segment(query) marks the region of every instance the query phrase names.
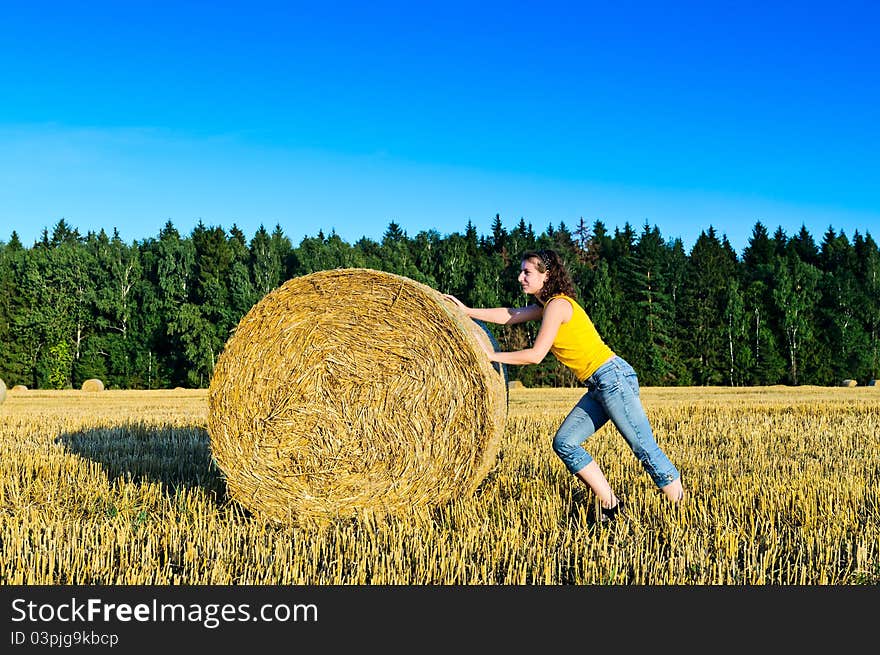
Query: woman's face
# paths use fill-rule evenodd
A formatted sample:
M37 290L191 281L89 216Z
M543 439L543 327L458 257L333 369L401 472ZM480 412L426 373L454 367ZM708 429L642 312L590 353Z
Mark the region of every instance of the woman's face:
M538 271L536 259L532 258L531 259L523 260L521 264L521 269L518 280L525 294L537 295L541 290L548 277L548 272L542 273Z

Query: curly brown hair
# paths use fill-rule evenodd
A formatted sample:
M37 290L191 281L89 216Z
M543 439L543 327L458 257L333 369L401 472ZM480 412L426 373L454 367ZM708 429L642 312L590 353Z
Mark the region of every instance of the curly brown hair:
M521 261L532 260L539 273L549 272L549 275L540 293L536 298L542 305L555 295L563 294L573 299L577 299L577 291L570 274L562 258L554 249L542 249L538 250L530 250L523 253Z

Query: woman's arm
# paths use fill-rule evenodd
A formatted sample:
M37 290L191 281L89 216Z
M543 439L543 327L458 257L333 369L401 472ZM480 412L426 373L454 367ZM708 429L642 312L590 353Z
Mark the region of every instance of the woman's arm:
M449 294L444 294L445 297L455 304L470 318L497 324L509 325L521 323L532 320L539 320L544 310L540 305L536 304L515 308L500 307L494 308L472 308L467 306L454 296Z
M561 324L570 320L572 313L572 308L569 302L560 298L551 301L543 310L543 319L539 331L531 348L515 351L486 351L490 361L513 365L537 364L541 362L549 351L557 334Z

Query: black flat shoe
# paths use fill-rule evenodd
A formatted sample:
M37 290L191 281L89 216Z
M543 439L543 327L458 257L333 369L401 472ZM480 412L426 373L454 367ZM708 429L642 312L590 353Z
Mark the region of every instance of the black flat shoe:
M623 505L623 501L618 498L618 502L612 507L608 508L601 507L601 522L610 522L614 520L618 514L618 513L622 513Z

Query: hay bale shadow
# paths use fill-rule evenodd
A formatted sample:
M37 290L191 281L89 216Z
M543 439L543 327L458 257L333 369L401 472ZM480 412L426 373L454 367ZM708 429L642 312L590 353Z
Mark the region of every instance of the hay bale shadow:
M226 502L228 494L225 479L213 460L206 428L196 426L180 427L161 427L135 423L105 428L94 428L62 434L55 440L72 453L100 464L110 479L122 479L136 483L160 482L168 495L173 496L180 487L200 488L215 495L219 503Z

